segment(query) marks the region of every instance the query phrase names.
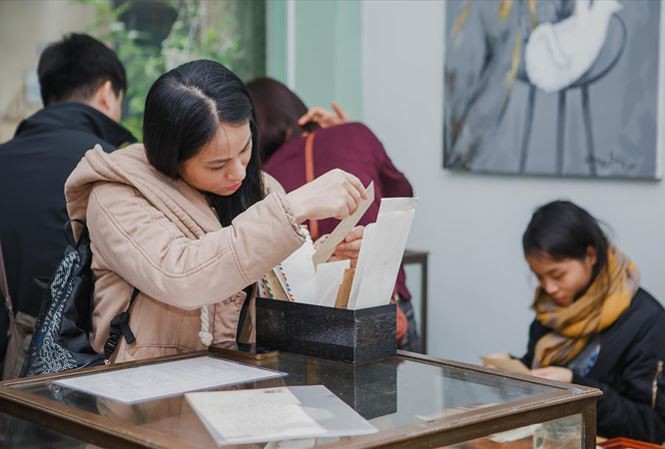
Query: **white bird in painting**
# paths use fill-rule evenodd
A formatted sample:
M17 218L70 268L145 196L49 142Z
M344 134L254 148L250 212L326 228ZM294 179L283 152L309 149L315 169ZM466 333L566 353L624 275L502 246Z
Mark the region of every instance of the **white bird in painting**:
M570 85L582 76L595 62L605 42L610 19L614 13L620 11L623 7L619 1L614 0L576 0L575 12L572 16L558 23L542 23L535 28L530 35L525 50L525 66L530 82L547 93L556 92Z

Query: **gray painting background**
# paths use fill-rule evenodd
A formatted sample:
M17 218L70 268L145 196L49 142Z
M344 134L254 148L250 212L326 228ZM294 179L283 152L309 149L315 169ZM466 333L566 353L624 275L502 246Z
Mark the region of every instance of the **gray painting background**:
M455 21L466 4L466 0L449 0L446 5L446 55L444 81L444 166L450 169L476 172L519 173L521 141L524 133L529 86L516 78L511 86L507 81L510 72L515 41L518 37L525 41L530 30L527 0L514 0L512 10L504 22L499 19L499 0L476 0L471 2L465 23L455 37L451 37ZM623 10L617 12L627 27L626 47L616 66L603 78L590 85L589 91L593 133L598 176L652 178L657 177L657 121L660 1L646 0L622 0ZM527 161L523 174L556 175L556 139L558 94L547 94L537 89ZM563 176L590 176L581 104L581 89L572 89L567 92L566 107ZM537 12L539 21L552 21L558 8L574 8L573 0L537 0ZM523 45L520 65L523 69Z

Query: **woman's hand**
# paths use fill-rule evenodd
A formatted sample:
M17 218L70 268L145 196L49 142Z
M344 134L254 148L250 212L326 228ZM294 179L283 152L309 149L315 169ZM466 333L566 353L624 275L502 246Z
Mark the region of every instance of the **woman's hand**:
M364 232L364 226L357 226L349 233L341 243L337 245L334 252L329 261L344 260L349 259L351 262L351 267L355 267L357 263L358 258Z
M366 199L367 195L364 187L358 178L340 169L335 169L330 171L286 195L297 222L301 223L309 219L316 220L330 218L344 219L356 210L361 199Z
M495 359L508 360L512 358L507 352L498 352L485 356L485 358L491 359Z
M572 382L573 374L572 370L562 367L552 366L547 367L535 369L531 371L531 375L551 380L570 383Z
M348 115L340 106L333 102L332 106L334 113L323 108L317 107L310 108L298 121L298 125L303 126L310 122L316 122L320 127L324 128L349 122L350 118Z
M491 359L508 360L512 358L509 353L505 352L497 352L483 357L483 360L484 366L491 368L496 368L496 367L487 361Z

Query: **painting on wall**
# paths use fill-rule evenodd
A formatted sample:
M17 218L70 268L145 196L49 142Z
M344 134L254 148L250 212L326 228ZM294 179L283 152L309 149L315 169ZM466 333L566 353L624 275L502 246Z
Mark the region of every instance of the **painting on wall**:
M661 2L649 0L449 0L446 4L446 47L444 77L444 167L453 170L473 172L536 175L660 179L660 164L663 118L658 117L663 89L659 84L660 44Z

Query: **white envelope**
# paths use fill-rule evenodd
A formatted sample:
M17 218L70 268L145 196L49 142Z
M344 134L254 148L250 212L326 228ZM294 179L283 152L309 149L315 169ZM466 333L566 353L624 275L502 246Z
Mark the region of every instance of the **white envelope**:
M415 211L418 198L383 198L377 219L368 236L367 228L362 243L349 303L351 308L360 309L389 303L392 295Z
M311 302L316 304L330 307L334 307L339 289L342 282L345 270L350 267L350 260L343 260L339 261L331 262L320 264L318 267L315 280L316 286L316 302Z
M309 237L302 246L283 261L281 265L283 270L287 277L288 284L296 302L312 302L316 297L315 267L312 261L312 257L314 253L314 245Z
M376 223L372 223L365 226L358 259L357 262L355 272L349 297L348 309L356 309L356 302L362 279L362 273L364 272L368 257L371 255L371 248L373 244Z

